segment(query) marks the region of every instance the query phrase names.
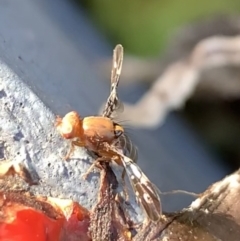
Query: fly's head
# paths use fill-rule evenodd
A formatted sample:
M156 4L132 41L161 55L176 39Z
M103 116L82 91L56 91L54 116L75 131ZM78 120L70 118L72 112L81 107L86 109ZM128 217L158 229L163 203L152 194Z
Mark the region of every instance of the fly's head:
M63 138L68 139L77 138L75 137L81 138L81 137L83 134L82 120L78 113L74 111L67 113L62 119L61 117L57 117L55 124L55 125L57 128L57 129Z

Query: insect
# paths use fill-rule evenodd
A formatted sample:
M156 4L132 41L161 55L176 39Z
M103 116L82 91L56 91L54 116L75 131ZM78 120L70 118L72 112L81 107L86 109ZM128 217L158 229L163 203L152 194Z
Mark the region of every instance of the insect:
M131 142L127 135L124 134L124 130L122 126L112 120L113 115L123 107L117 96L117 89L120 75L122 67L123 57L123 48L121 45L117 45L113 53L113 63L111 77L111 87L109 96L103 112L102 116L92 116L81 118L77 112L73 111L66 114L63 118L57 117L56 121L56 125L58 130L64 139L74 139L71 143L71 147L68 153L64 159L68 159L72 153L75 146L85 147L89 150L94 152L101 158L111 158L113 154L110 150L106 151L102 143L106 142L110 145L114 143L117 139L120 141L124 149L128 152L130 157L134 160L137 160L137 149Z
M92 116L81 118L77 112L73 111L67 114L63 118L57 117L56 124L57 128L64 139L73 139L71 143L71 147L65 159L69 158L75 146L84 147L95 153L98 157L89 169L85 175L86 176L99 161L114 161L119 165L124 166L124 174L127 173L134 191L136 194L137 199L151 220L156 221L159 219L162 213L160 198L155 187L136 164L137 158L137 149L130 139L124 132L124 128L120 125L112 120L117 111L122 110L122 105L118 98L117 91L123 60L123 48L121 45L117 45L113 52L113 60L111 76L111 85L110 94L107 100L102 116Z
M84 146L92 151L98 153L100 157L103 155L101 147L101 143L107 141L110 145L110 143L118 138L122 135L124 131L122 127L118 124L114 122L110 118L113 109L117 109L117 102L116 91L122 66L122 55L118 53L121 52L121 46L118 46L114 51L114 55L112 75L111 80L111 93L108 99L109 105L106 107L102 116L91 116L83 118L80 117L77 112L73 111L66 114L63 118L57 117L56 124L57 128L62 136L66 139L77 139L72 141L72 145L69 152L65 158L68 159L73 150L75 145L80 146Z

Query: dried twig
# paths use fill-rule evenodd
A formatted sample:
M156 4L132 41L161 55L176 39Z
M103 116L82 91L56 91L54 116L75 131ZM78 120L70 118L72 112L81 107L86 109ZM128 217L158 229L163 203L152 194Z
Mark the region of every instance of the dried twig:
M127 213L124 212L121 206L121 203L116 200L118 183L115 175L107 162L102 162L98 164L101 169L100 178L100 188L98 196L98 201L96 205L91 212L90 219L90 223L89 232L91 237L93 241L109 241L124 241L131 240L131 236L130 227L129 228Z

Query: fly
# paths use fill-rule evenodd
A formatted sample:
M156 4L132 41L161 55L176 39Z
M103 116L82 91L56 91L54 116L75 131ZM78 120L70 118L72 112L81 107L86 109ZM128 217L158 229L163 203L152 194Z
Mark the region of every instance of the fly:
M56 124L57 128L63 138L72 140L70 149L66 157L68 160L75 146L84 147L95 153L98 157L86 173L86 176L99 161L114 161L119 165L123 166L124 170L127 174L136 196L138 202L142 207L151 221L158 221L162 213L160 198L158 194L157 189L149 180L146 176L136 164L138 154L137 149L128 136L124 132L124 128L112 120L116 112L123 109L123 104L118 100L117 90L123 62L123 49L122 45L117 45L113 52L113 61L111 75L111 86L110 93L103 111L102 116L92 116L81 118L77 112L73 111L68 113L63 118L57 117Z

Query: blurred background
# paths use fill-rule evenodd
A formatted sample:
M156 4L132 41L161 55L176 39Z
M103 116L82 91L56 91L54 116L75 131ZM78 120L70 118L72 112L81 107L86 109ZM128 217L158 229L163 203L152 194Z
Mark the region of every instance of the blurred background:
M26 0L20 3L10 0L0 2L0 58L10 66L55 114L62 115L72 110L76 110L83 116L97 114L101 105L106 101L109 91L112 51L116 44L123 44L125 52L123 71L119 88L119 96L122 101L134 104L146 93L167 68L177 61L187 59L200 41L210 36L237 36L240 32L240 3L236 0L206 1L185 0L175 1L95 0L78 1L62 0L54 1L42 0L36 1ZM219 180L239 167L240 157L239 145L240 141L240 117L239 96L240 66L231 64L218 68L212 68L201 73L198 83L191 96L186 102L182 109L169 112L163 122L153 128L132 128L127 119L122 122L130 136L139 149L139 159L138 164L151 180L163 191L181 189L198 193L203 191L214 182ZM181 196L174 195L169 197L163 197L163 210L174 211L187 206L192 199L185 195ZM234 89L227 88L230 82L234 84ZM141 118L152 118L147 115L142 115Z
M141 88L142 95L164 71L171 64L188 56L197 44L202 40L212 36L237 36L240 32L240 4L237 0L211 1L191 1L187 0L175 1L141 1L137 0L129 1L125 0L115 1L105 0L101 1L92 0L88 1L78 1L94 24L113 46L118 43L123 44L126 54L122 77L124 96L124 100L133 103L141 98L140 94L134 94L137 84L137 92ZM186 123L191 131L196 134L203 144L218 156L219 162L224 162L232 170L236 170L240 163L240 88L240 65L228 64L219 68L214 68L201 73L199 83L191 96L181 110L177 111L177 115ZM232 91L224 87L236 83ZM164 128L164 123L159 124L158 129ZM105 78L110 73L108 68L106 72ZM187 144L182 148L188 149ZM123 72L126 68L128 73ZM110 67L111 58L108 63ZM141 118L148 118L146 115ZM144 69L144 73L140 69Z
M108 0L99 1L95 0L86 1L82 0L77 2L86 9L85 10L97 26L108 38L113 44L120 42L125 46L125 50L129 53L141 56L149 57L150 56L159 56L163 54L169 43L172 39L173 34L179 29L187 25L200 22L207 18L213 18L220 15L234 15L239 12L240 4L237 0L225 0L219 1L215 0L210 2L206 1L198 1L182 0L177 2L173 1L144 1L134 0L130 2L126 0L120 0L116 2ZM215 32L221 23L211 30ZM223 30L227 26L222 26ZM197 29L196 33L200 31Z
M79 1L94 23L106 36L113 45L119 43L123 44L127 54L137 57L141 61L145 60L144 64L146 73L140 78L137 73L135 81L140 85L150 85L162 73L164 69L173 62L182 58L190 54L195 45L203 39L212 36L235 36L240 34L240 17L238 16L240 9L240 3L236 0L210 1L191 1L187 0L175 1L144 1L134 0L130 2L126 0L114 1L105 0L101 1L93 0L88 1ZM225 84L235 81L240 87L240 66L229 66L219 68L203 73L199 81L200 82L191 98L186 103L183 109L178 112L188 123L207 145L215 151L234 169L238 168L240 163L240 151L239 147L240 141L240 94L239 89L232 96L227 89L224 93ZM128 61L128 69L132 68L131 75L138 71L136 62L132 61ZM220 84L223 82L223 89L220 93L217 88L211 87L215 83ZM213 84L201 84L201 82L212 82ZM130 86L133 81L132 79L128 80ZM126 78L133 78L132 76L126 76ZM142 68L143 63L138 65Z

